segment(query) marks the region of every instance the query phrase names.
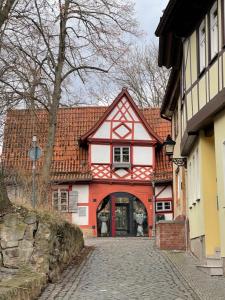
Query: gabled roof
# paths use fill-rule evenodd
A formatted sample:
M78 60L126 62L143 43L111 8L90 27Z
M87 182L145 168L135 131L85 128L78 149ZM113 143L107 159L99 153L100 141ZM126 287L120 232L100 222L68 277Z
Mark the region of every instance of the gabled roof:
M132 98L126 88L123 88L122 90L113 102L107 109L102 116L90 130L81 137L82 142L87 140L89 136L93 134L110 114L112 111L117 105L121 100L124 97L126 97L132 107L137 115L139 117L148 133L159 143L162 145L163 141L160 137L151 127L151 123L149 124L145 118L141 111L137 106Z
M60 108L57 116L58 120L52 166L52 181L62 183L62 182L85 181L91 180L92 178L88 163L88 152L86 147L79 147L79 141L81 136L83 136L95 126L107 111L107 107L97 107L87 107L65 108ZM3 163L7 171L13 174L17 172L23 175L30 172L32 165L28 155L28 151L31 146L32 135L36 134L38 139L39 146L43 149L46 141L48 121L48 113L44 110L37 110L34 115L28 110L12 110L8 112L6 121L4 139L2 158ZM160 110L157 108L148 108L141 111L148 124L161 140L165 140L167 136L171 131L171 124L160 117ZM157 153L156 160L156 175L157 180L172 180L172 166L164 154L162 150ZM43 163L43 157L37 161L37 170L39 170Z

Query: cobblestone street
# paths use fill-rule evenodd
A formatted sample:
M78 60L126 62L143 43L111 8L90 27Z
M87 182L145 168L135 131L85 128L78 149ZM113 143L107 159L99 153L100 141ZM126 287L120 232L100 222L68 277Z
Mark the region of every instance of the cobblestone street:
M54 299L84 299L88 300L127 299L144 299L148 300L161 299L169 300L200 299L166 256L161 252L154 248L153 242L146 238L100 238L96 239L90 239L86 241L86 245L94 245L95 249L88 258L79 268L72 266L67 269L63 274L61 282L56 284L50 284L39 299L41 300Z

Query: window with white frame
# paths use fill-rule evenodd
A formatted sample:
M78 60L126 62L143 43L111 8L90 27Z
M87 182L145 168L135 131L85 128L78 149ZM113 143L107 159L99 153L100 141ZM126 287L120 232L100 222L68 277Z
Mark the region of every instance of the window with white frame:
M52 204L54 209L59 211L66 212L68 211L68 191L66 190L57 189L59 190L54 190L52 193Z
M130 161L130 148L126 146L122 146L120 147L115 147L113 148L114 154L114 155L113 159L114 163L129 163Z
M83 206L79 207L78 213L79 217L86 217L87 215L87 208L85 207L81 207Z
M217 0L212 7L210 11L210 53L212 59L218 52L218 13Z
M199 61L199 71L202 72L206 66L206 31L205 20L203 20L199 28Z
M160 202L156 202L156 212L165 211L171 211L172 209L172 205L171 201L164 201Z
M224 140L223 145L222 155L223 157L223 181L224 193L225 195L225 142Z
M200 199L200 179L199 164L200 164L199 157L199 151L197 147L195 154L196 160L195 180L196 184L196 200L199 199Z
M190 206L197 201L196 200L200 199L200 183L199 164L199 151L197 147L193 153L190 158L190 161L188 165L188 192L189 206Z

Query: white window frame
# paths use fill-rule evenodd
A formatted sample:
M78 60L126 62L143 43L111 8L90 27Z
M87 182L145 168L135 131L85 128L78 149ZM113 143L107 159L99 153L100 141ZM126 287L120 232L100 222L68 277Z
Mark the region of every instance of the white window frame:
M113 149L113 163L118 164L129 164L131 160L130 157L130 147L128 146L114 146ZM129 150L129 161L127 162L128 161L123 161L123 149L126 148ZM118 148L120 149L120 161L118 162L119 161L115 161L115 149Z
M225 196L225 140L223 143L222 155L223 159L223 180L224 194Z
M156 212L167 212L165 211L171 212L172 210L172 201L156 201ZM170 204L170 208L168 209L169 208L165 208L165 204L167 203L167 204L169 203ZM158 206L157 208L158 204L162 204L162 209L159 209Z
M196 201L200 199L200 168L199 151L199 147L195 148L190 157L189 163L188 166L188 197L189 207L193 205L192 204L196 203Z
M217 0L212 7L210 11L210 58L213 59L213 57L217 54L219 49L218 48L218 37L219 39L218 32L218 9Z
M199 28L199 37L198 35L199 42L198 40L199 46L199 69L200 73L205 69L206 65L206 26L205 19L204 19L201 24Z
M197 146L195 153L196 163L196 167L195 172L196 172L195 176L196 188L196 200L200 199L200 162L199 149Z
M192 161L190 161L188 165L188 198L189 206L193 205L192 204L192 200L191 195L192 195L191 191L192 181Z
M63 212L68 212L69 193L69 191L65 189L57 189L52 191L52 207L57 210ZM62 209L62 193L66 193L66 208L64 209ZM57 193L58 203L57 207L56 207L54 202L55 198L54 197L55 193Z

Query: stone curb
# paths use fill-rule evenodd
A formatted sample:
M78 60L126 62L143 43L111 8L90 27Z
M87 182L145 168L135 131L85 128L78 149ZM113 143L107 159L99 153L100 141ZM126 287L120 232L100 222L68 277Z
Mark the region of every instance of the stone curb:
M76 281L74 281L72 288L69 290L65 296L64 300L69 300L71 295L75 292L76 292L76 290L79 284L81 279L84 272L84 268L88 262L91 258L94 252L94 250L92 250L87 256L78 268L75 274L76 278Z

